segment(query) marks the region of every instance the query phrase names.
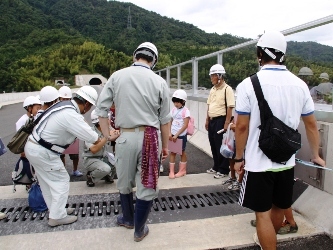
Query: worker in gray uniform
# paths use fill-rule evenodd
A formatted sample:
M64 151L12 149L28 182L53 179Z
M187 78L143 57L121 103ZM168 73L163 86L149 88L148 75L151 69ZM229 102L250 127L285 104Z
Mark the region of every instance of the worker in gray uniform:
M106 151L107 147L107 138L103 136L100 128L98 116L96 114L94 109L91 113L92 130L96 132L101 139L102 143L95 145L91 143L87 142L84 143L83 164L84 167L87 171L87 186L91 187L95 186L95 183L99 180L104 179L106 183L110 183L110 184L114 182L113 178L114 178L116 172L115 167L111 164L107 155L109 153Z
M115 109L117 113L115 120L115 125L120 128L120 136L116 141L116 161L115 165L118 178L117 187L120 192L121 205L123 214L118 216L117 221L118 225L131 229L135 226L134 241L141 241L149 232L146 222L152 205L153 199L157 197L158 193L157 183L160 161L166 158L168 154L168 142L170 115L170 104L169 89L164 79L152 71L158 60L158 51L154 44L146 42L139 45L133 54L134 63L129 67L117 71L110 76L99 97L96 109L96 113L99 117L100 124L104 137L108 136L109 131L108 118L108 112L113 103L115 104ZM135 216L133 209L133 198L132 189L136 186L136 195Z

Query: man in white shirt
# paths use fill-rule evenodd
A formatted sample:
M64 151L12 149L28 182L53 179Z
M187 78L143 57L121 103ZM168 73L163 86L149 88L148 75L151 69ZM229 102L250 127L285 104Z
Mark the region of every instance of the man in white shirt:
M69 175L59 156L76 138L92 143L97 144L103 143L96 132L92 130L82 115L89 111L93 104L95 105L97 98L97 93L91 86L83 86L78 91L72 101L60 102L54 105L44 112L49 112L53 109L57 110L49 115L46 113L35 127L26 144L25 148L26 156L30 162L34 167L43 195L45 201L50 212L48 224L51 227L73 223L77 220L77 216L68 216L75 211L71 208L65 208L67 202L69 190ZM114 140L118 136L110 136L110 140ZM62 108L65 104L67 108Z
M262 152L258 145L260 118L260 113L257 99L250 78L246 78L237 87L236 111L238 115L236 126L236 144L235 169L239 174L244 167L245 173L239 199L239 204L255 211L257 224L257 232L254 236L255 241L264 249L276 249L276 234L281 226L284 214L284 210L290 207L292 203L292 197L294 177L295 154L284 164L273 162ZM314 114L314 104L306 84L300 79L287 70L283 63L287 45L285 38L280 32L268 31L259 39L257 46L257 55L261 68L257 75L265 98L274 115L291 128L297 129L301 116L306 128L308 140L311 148L313 162L323 166L325 162L319 157L319 138L316 121ZM245 167L242 157L246 146L245 156L246 164Z

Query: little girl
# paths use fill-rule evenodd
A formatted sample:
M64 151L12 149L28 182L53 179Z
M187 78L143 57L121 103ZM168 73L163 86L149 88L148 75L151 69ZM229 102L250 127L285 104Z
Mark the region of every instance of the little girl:
M181 160L179 164L179 172L176 174L174 174L176 153L170 152L169 168L170 168L169 178L172 179L176 177L181 177L186 175L187 156L185 152L186 145L187 139L187 129L190 118L190 112L185 106L187 98L187 93L183 90L176 90L172 97L172 101L174 104L175 108L172 109L171 114L172 117L171 130L169 134L169 140L174 142L178 139L183 139L182 147L182 151Z

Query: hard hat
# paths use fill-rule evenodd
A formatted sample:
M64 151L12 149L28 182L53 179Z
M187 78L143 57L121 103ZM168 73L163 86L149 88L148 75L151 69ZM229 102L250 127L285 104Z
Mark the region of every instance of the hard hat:
M180 89L179 89L175 91L172 96L173 97L186 101L187 99L187 94L184 90Z
M72 98L72 93L71 89L67 86L63 86L59 89L58 93L59 91L59 97L64 98Z
M140 44L137 48L133 53L134 58L138 51L139 51L144 54L148 56L152 56L153 58L153 64L151 68L152 69L154 68L158 60L158 51L155 45L149 42L145 42L141 44Z
M285 37L281 32L277 31L266 31L259 39L257 45L257 47L259 47L263 48L266 53L270 56L272 57L265 49L265 48L269 48L277 50L276 52L281 52L284 54L286 54L287 43Z
M306 67L302 67L299 71L298 75L303 76L312 76L313 74L312 70L310 68Z
M98 98L98 96L97 92L93 87L89 86L82 86L76 93L76 95L81 97L85 100L92 104L92 105L96 105L96 102Z
M37 97L33 96L29 96L26 98L25 99L23 103L23 107L25 108L32 105L37 104L41 105L41 103L39 99Z
M329 78L328 74L324 72L325 73L321 73L319 77L319 78L327 80L329 80Z
M91 113L91 122L94 124L99 123L99 119L97 115L96 114L96 113L94 109Z
M57 89L54 87L50 86L46 86L42 88L40 92L40 101L46 103L51 102L59 98L59 94Z
M216 74L226 74L226 72L224 68L221 64L216 64L214 65L210 68L210 70L209 75Z

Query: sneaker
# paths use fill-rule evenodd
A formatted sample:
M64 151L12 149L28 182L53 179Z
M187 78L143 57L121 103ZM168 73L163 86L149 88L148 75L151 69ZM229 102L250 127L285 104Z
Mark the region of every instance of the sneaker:
M88 172L86 176L87 176L87 179L86 183L88 187L94 187L95 185L94 181L93 183L93 178L90 173L92 172Z
M114 183L114 181L110 175L108 175L104 176L101 180L102 180L106 181L104 182L110 184Z
M77 216L72 216L68 215L64 218L60 219L49 219L48 224L49 226L53 227L61 225L65 225L73 223L76 221L77 221Z
M229 190L239 190L240 188L240 183L237 181L234 182L229 186L228 187Z
M84 175L78 170L74 171L72 173L73 176L79 177Z
M205 172L207 172L207 173L211 174L215 174L217 172L212 168L211 168Z
M278 234L282 235L292 233L297 233L298 229L298 227L296 223L295 222L295 226L292 226L289 222L285 220L285 221L282 225L278 232Z
M231 184L235 182L237 180L235 178L231 178L230 176L230 178L222 182L222 185Z
M222 174L219 172L217 172L214 176L214 178L218 179L222 178L227 177L229 176L226 174Z
M163 165L160 165L160 173L163 173L164 171L164 169Z

